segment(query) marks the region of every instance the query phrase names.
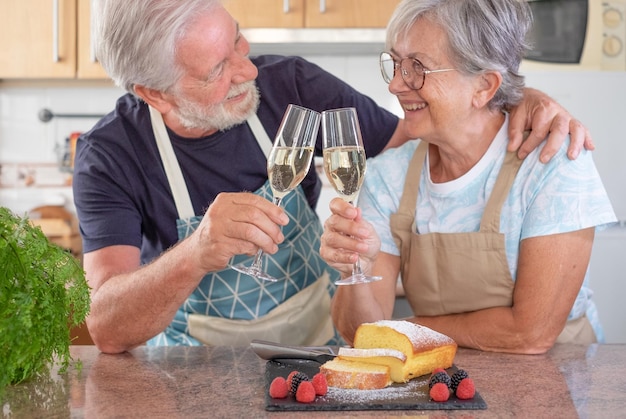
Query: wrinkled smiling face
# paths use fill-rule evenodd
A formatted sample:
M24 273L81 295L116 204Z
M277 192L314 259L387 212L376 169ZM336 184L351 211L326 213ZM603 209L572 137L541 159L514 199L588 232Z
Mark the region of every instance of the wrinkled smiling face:
M472 109L471 101L475 86L458 71L452 71L426 74L421 89L415 91L407 85L398 71L389 85L389 91L396 96L404 112L405 127L408 135L412 138L420 138L436 143L447 133L455 131ZM446 33L442 27L421 16L413 25L404 36L399 37L390 52L398 60L406 57L418 59L426 70L450 69L454 67L447 55L449 48Z
M198 18L178 45L177 60L186 72L175 87L173 99L174 105L173 112L183 127L191 134L200 136L227 129L243 122L258 108L259 96L255 81L259 71L248 58L249 44L239 31L238 25L225 9L219 7L208 14Z

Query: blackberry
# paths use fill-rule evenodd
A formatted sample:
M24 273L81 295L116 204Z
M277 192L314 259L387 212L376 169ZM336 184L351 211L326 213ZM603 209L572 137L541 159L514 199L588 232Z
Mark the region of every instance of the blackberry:
M308 376L304 373L300 372L296 372L291 379L291 387L290 389L291 393L295 395L299 386L301 382L307 381L309 380Z
M468 373L464 370L463 369L459 369L452 375L451 380L451 385L450 385L453 392L455 392L459 384L463 379L468 377Z
M444 383L449 389L451 385L451 380L449 375L444 371L440 372L437 372L431 376L428 384L430 389L437 383Z

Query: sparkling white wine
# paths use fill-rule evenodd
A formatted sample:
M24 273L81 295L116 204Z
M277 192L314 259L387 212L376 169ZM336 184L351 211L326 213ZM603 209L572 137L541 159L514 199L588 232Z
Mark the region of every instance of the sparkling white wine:
M274 147L268 159L268 172L270 184L275 197L282 198L289 192L298 186L307 174L310 167L314 151L313 147Z
M324 149L323 156L324 168L328 179L337 192L341 195L343 199L349 202L353 202L360 189L364 178L366 167L366 160L365 151L362 147L350 146L345 147L335 147Z

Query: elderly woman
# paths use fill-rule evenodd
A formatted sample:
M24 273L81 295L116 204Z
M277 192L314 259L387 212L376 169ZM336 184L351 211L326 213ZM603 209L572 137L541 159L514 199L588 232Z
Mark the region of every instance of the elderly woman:
M517 70L526 47L525 36L532 19L526 3L519 0L405 0L398 6L387 28L387 51L380 56L382 75L404 110L406 131L415 140L370 160L358 210L337 198L331 202L332 216L326 221L320 254L346 278L359 253L364 271L384 278L374 283L338 287L332 306L333 319L343 337L350 342L359 323L392 318L398 274L415 317L408 319L439 331L455 339L460 346L489 351L532 354L547 352L555 342L590 343L604 339L587 283L589 263L595 229L617 220L589 152L584 151L575 162L566 158L567 141L551 161L542 165L538 148L522 161L507 150L508 110L520 101L524 82Z

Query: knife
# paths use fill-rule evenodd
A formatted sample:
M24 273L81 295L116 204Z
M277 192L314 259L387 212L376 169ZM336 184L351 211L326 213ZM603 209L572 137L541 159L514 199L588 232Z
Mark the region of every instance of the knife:
M263 340L253 339L250 344L254 352L260 357L265 360L284 359L303 359L310 360L321 363L334 359L337 355L337 350L330 346L322 346L308 347L287 345Z

